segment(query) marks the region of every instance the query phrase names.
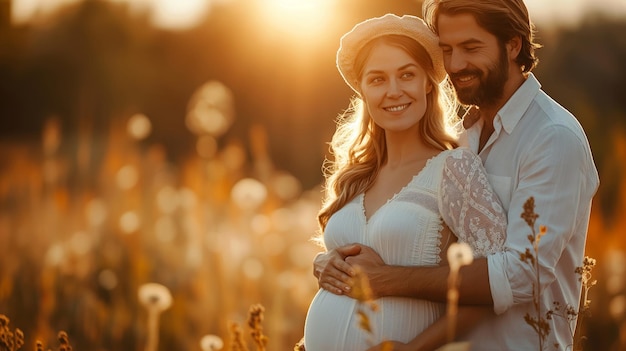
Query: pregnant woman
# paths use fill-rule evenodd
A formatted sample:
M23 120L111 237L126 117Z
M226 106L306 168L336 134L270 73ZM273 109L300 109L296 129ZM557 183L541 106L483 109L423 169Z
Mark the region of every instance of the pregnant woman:
M337 55L337 66L344 80L356 94L350 107L339 119L331 144L334 159L326 169L326 196L319 217L325 248L330 249L357 242L372 247L388 265L440 265L447 247L452 241L466 242L472 247L475 257L503 250L506 225L506 218L499 200L490 187L480 159L468 149L458 147L456 108L446 77L441 50L437 38L418 17L387 14L358 24L342 37ZM363 351L383 340L410 341L445 314L445 305L411 298L385 297L376 300L380 310L370 316L375 334L373 338L358 326L358 302L347 295L339 295L320 289L310 305L305 325L304 342L307 351ZM447 226L454 234L442 229Z

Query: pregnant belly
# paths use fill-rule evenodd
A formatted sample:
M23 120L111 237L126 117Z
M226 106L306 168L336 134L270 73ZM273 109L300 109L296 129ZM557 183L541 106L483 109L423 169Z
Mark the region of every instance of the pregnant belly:
M360 306L356 300L345 296L335 295L325 290L320 290L314 298L309 308L305 324L304 338L306 351L320 351L347 350L362 351L385 340L395 340L407 343L444 313L444 305L420 300L404 298L383 298L376 301L379 307L378 311L374 312L364 306ZM372 334L365 331L359 324L358 309L365 311L368 317L373 330Z

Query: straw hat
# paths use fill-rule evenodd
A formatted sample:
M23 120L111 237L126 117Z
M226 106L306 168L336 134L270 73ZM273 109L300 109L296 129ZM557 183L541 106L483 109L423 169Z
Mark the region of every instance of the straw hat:
M431 57L435 71L435 77L438 83L444 80L446 76L441 49L438 44L438 38L427 26L421 18L409 15L404 15L400 17L394 14L387 14L381 17L372 18L355 25L351 31L343 35L340 41L340 46L337 52L336 63L340 73L345 81L354 91L358 93L359 79L354 69L355 60L359 52L367 43L376 38L387 35L401 35L406 36L415 40L424 47Z

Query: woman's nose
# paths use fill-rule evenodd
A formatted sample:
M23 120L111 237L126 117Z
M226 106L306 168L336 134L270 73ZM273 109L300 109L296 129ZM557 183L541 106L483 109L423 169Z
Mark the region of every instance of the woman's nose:
M387 92L387 96L390 97L397 97L402 95L402 89L400 84L397 80L393 79L392 78L389 82Z

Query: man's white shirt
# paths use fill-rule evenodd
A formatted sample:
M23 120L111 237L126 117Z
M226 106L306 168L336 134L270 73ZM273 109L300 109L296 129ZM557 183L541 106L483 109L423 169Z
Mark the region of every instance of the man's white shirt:
M558 302L563 310L568 303L578 309L582 285L575 271L582 263L591 208L591 201L600 183L586 135L575 117L546 94L532 73L523 84L500 110L494 120L494 131L482 150L478 151L478 144L483 121L479 121L467 129L464 138L470 148L481 157L490 182L508 214L506 251L488 256L489 278L496 316L476 328L469 336L473 350L538 350L539 337L533 328L525 322L525 315L538 318L532 301L535 278L533 267L526 261L522 261L521 255L528 248L533 252L528 236L532 230L521 216L524 204L529 197L534 197L537 217L535 232L541 224L547 226L547 233L541 239L539 248L541 317ZM552 351L556 343L561 351L572 345L572 334L575 322L570 323L564 318L555 316L548 320L551 330L545 345Z

